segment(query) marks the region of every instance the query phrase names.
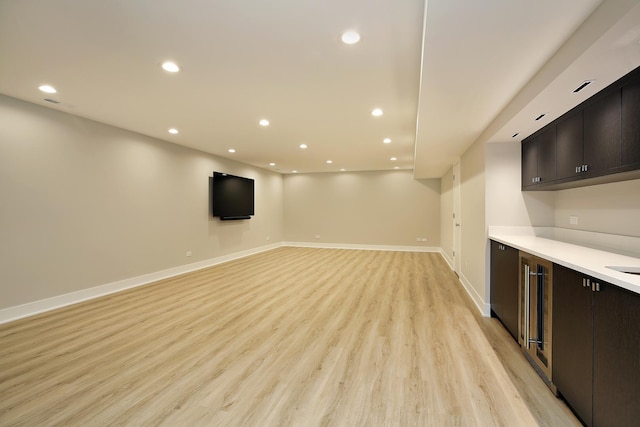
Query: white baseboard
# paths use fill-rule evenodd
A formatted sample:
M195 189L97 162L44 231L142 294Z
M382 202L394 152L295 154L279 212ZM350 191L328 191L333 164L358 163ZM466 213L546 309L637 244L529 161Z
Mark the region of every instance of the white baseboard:
M282 246L282 243L276 243L197 262L167 269L98 286L73 292L4 309L0 309L0 324L5 323L48 311L107 295L189 272L198 270L277 248Z
M453 264L454 261L452 257L450 257L448 253L445 251L441 249L440 248L440 252L442 256L449 266L451 270L455 270L455 268Z
M316 248L335 249L344 249L367 250L390 251L413 252L441 252L441 248L437 247L413 246L376 245L356 244L328 243L302 242L283 242L283 246Z
M471 284L467 278L460 272L459 278L460 282L480 312L484 317L490 317L490 304L485 303L484 299L480 295Z

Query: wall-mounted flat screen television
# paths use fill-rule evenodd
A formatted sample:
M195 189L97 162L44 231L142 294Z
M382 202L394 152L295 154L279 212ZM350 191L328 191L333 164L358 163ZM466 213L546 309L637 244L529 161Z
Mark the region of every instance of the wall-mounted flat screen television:
M253 179L236 176L219 172L214 172L212 177L211 190L212 216L218 217L222 220L230 220L249 219L254 214L254 181Z

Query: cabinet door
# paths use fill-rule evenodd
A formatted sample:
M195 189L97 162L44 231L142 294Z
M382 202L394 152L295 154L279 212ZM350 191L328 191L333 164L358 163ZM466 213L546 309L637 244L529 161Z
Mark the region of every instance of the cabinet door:
M557 125L556 157L557 169L557 178L560 179L572 177L579 175L576 171L576 167L583 165L583 111L581 110L568 117Z
M508 246L492 241L491 244L491 308L495 314L515 339L517 339L518 319L518 250Z
M534 178L538 177L537 172L538 153L537 150L537 138L533 138L528 140L523 141L522 146L522 188L535 185Z
M640 81L636 81L627 85L622 88L622 157L621 161L623 166L632 165L636 164L640 166Z
M619 427L630 426L637 426L640 421L640 295L612 285L600 282L600 292L594 292L594 371L593 417L594 425L598 427L615 426Z
M552 381L565 399L587 426L592 426L592 356L593 346L592 307L592 292L591 287L583 287L584 275L573 270L554 264L553 305L553 366Z
M501 319L503 311L503 294L502 296L503 286L500 268L502 262L501 244L491 240L491 248L490 293L491 309L497 318Z
M584 109L584 162L588 167L588 175L600 175L606 171L620 166L621 154L621 93L618 89Z
M552 181L556 179L556 127L554 126L543 133L539 135L537 145L538 167L538 177L540 178L540 182L544 183Z

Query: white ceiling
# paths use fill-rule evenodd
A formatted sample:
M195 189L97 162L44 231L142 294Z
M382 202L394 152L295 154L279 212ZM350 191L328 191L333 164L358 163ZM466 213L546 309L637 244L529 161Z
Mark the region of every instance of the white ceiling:
M535 130L528 115L534 110L549 109L549 119L580 102L563 91L558 97L559 82L573 86L586 69L604 85L639 65L640 46L632 36L640 24L638 0L539 0L534 2L506 0L429 0L425 19L425 0L225 0L0 0L0 93L246 163L287 173L356 170L415 169L415 177L440 177L473 141L508 141L515 130L523 136ZM349 47L338 41L341 31L355 28L363 35L360 43ZM578 48L562 44L585 22L592 21ZM616 66L601 61L624 34L627 42L620 50L627 60L608 57ZM159 65L170 58L183 68L175 75L164 72ZM47 83L59 89L56 95L43 95L37 86ZM567 59L547 62L562 45ZM384 109L384 116L375 119L369 114L376 107ZM272 123L266 129L257 124L264 117ZM178 136L167 133L172 126L180 129ZM303 142L310 147L304 151L297 147ZM382 144L385 137L392 138L392 144ZM55 99L59 104L48 103L44 98Z

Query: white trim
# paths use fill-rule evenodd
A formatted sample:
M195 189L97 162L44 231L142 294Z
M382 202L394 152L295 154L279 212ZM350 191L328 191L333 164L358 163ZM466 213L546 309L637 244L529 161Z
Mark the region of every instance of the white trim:
M354 244L330 243L300 242L283 242L283 246L296 247L318 248L333 249L344 249L367 250L390 251L413 252L441 252L441 248L437 247L411 246L378 245Z
M209 267L281 247L283 243L276 243L201 261L171 268L98 286L16 306L0 309L0 324L4 323L85 301L168 278Z
M459 278L460 282L477 307L481 314L485 317L490 317L490 304L485 303L485 302L481 296L474 288L466 277L460 272Z
M447 263L451 270L454 270L453 259L454 258L450 257L448 253L442 249L441 248L439 252Z

